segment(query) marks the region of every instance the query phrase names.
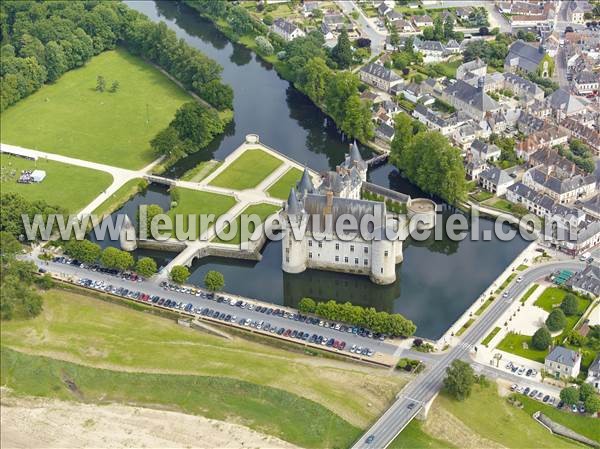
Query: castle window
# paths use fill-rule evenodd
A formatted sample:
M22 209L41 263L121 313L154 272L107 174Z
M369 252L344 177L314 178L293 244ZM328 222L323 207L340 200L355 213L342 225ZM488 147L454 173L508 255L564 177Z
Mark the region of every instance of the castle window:
M339 243L336 243L335 245L335 249L338 250L339 250Z
M381 274L383 274L383 268L380 269Z
M347 263L348 263L348 257L344 257L344 262Z
M358 257L357 259L356 257L354 260L355 265L358 265L359 261Z
M287 248L285 250L287 255L288 253L289 255L289 250L291 249Z
M388 257L389 253L387 250L385 251L384 252L384 256L387 257Z
M311 252L309 252L309 258L312 259L313 255L313 253Z
M313 241L311 240L308 241L308 246L311 247L312 247L312 245Z
M318 243L318 247L321 248L322 248L322 243L320 240Z
M335 256L335 262L339 262L339 256Z
M364 254L368 254L368 246L365 246L364 249Z
M289 262L289 258L290 257L286 256L286 262L290 263Z
M350 247L350 251L353 252L354 252L354 245L351 245Z
M368 259L364 259L364 265L367 266L368 264Z

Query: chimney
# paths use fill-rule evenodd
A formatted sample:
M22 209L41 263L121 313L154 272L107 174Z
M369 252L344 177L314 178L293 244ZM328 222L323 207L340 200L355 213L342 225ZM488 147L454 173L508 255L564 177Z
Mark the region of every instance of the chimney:
M478 90L483 91L485 84L485 76L484 78L483 76L478 79Z
M330 188L326 193L326 205L324 209L324 214L327 215L331 215L332 211L333 197L333 192Z

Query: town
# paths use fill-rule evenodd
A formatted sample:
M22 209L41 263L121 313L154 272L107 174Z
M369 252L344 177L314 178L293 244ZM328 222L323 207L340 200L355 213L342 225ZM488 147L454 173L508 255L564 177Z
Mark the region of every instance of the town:
M7 0L0 6L2 70L0 169L1 323L2 447L249 447L378 449L478 447L539 448L600 447L600 48L600 1L312 0L38 2ZM358 232L358 221L375 217L371 241ZM356 220L340 234L325 226L326 222Z

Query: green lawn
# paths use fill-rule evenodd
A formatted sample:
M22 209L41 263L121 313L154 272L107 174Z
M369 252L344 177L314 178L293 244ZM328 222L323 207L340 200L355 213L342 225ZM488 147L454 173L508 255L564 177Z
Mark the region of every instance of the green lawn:
M526 292L521 298L520 301L523 305L527 300L534 292L539 286L539 284L533 284Z
M495 298L495 296L490 296L477 310L475 313L476 316L479 316L491 305Z
M484 339L482 342L483 345L487 347L487 346L490 342L501 329L500 327L495 327Z
M449 443L432 437L422 430L422 424L417 420L413 420L396 438L389 447L391 449L448 449L456 447Z
M1 347L1 382L19 394L96 403L121 402L152 407L163 407L222 421L239 420L245 425L258 431L273 435L302 447L311 448L326 448L347 446L361 431L321 405L282 390L224 377L122 372L89 367L42 357L24 354Z
M242 190L255 187L281 165L282 161L260 149L251 149L246 151L238 157L211 181L210 185L238 190Z
M554 308L559 306L568 292L563 289L555 287L549 287L544 290L534 304L535 305L549 312L551 312ZM590 304L589 300L578 295L576 295L578 300L578 312L581 316Z
M531 336L523 335L512 333L508 333L497 347L497 349L523 357L540 363L544 363L545 356L548 354L548 350L541 351L531 347ZM523 348L523 343L527 344L527 349Z
M281 199L286 200L290 193L291 188L297 184L301 177L303 172L296 168L292 168L287 171L274 183L268 188L267 193L272 197Z
M519 265L516 269L518 271L524 271L528 269L528 265L523 264Z
M282 208L266 203L260 203L246 207L236 219L237 225L237 232L235 236L228 240L222 240L217 236L213 237L213 241L223 243L238 245L241 243L241 214L250 215L257 215L262 223L266 218L280 210ZM255 228L251 223L250 226L249 233L254 232ZM230 227L226 226L226 232L229 232Z
M534 448L562 449L583 447L572 442L553 435L531 417L532 412L520 409L510 404L506 399L499 396L494 382L487 386L475 385L469 398L461 402L451 399L447 396L442 394L436 400L433 407L441 407L452 414L477 435L494 442L504 447L517 449Z
M101 171L80 167L44 159L38 159L37 162L23 158L2 154L0 158L1 167L0 182L2 193L16 192L33 201L38 200L44 200L51 205L62 206L72 213L78 212L86 206L112 183L113 179L112 175ZM46 178L40 183L26 184L16 183L22 170L35 170L33 169L46 170Z
M108 215L121 207L125 202L142 190L145 189L148 184L144 179L137 178L129 181L123 185L112 195L93 211L93 214L100 216Z
M69 361L87 366L122 371L165 373L228 378L282 390L318 403L352 424L347 430L352 434L341 446L346 447L356 435L352 433L355 426L364 428L384 410L406 381L406 376L394 375L387 370L364 367L350 363L309 356L236 337L229 340L213 336L176 325L173 321L105 302L92 297L62 290L44 292L44 311L34 320L3 322L1 329L2 345L18 350ZM293 410L299 402L297 396L290 396L286 409ZM220 392L225 397L244 393L235 389ZM313 423L319 433L319 427L328 428L329 420ZM176 400L181 392L176 389L172 396Z
M205 178L217 169L221 164L221 162L214 160L210 160L201 162L195 167L187 171L181 176L181 180L189 181L194 182L198 182Z
M460 336L474 323L475 319L474 318L470 318L456 333L456 336Z
M212 225L220 216L224 214L236 204L235 198L231 196L177 187L179 198L176 206L169 211L169 214L174 221L176 215L182 216L183 220L183 229L186 230L190 227L189 215L194 215L196 222L196 235L197 237ZM200 214L215 214L214 222L210 223L201 223Z
M126 168L142 168L154 159L149 143L155 135L169 124L178 108L191 97L155 68L122 49L107 51L95 57L84 67L65 73L56 83L47 85L2 113L1 120L2 142ZM104 76L108 89L115 80L121 85L117 92L96 92L95 87L98 75Z

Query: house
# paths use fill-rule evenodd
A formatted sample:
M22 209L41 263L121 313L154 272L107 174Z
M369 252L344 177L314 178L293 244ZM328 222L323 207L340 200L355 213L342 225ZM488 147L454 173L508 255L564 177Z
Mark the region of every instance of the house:
M582 203L582 210L589 216L595 219L600 220L600 194L587 201Z
M596 297L600 296L600 267L589 264L581 271L572 276L567 282L567 286L571 287L575 291L587 295L592 295L592 297Z
M555 346L545 359L544 368L547 373L557 379L562 378L576 378L579 374L580 371L581 357L578 352L559 346Z
M522 104L526 104L536 100L540 101L544 99L544 91L536 84L514 73L503 73L504 84L504 88L512 91L515 96L519 98L519 100Z
M450 135L470 119L463 114L457 112L448 117L443 117L419 102L415 107L412 114L417 120L426 125L429 129L437 131L446 136Z
M469 84L459 79L453 84L444 89L442 96L443 100L455 107L456 109L464 112L474 119L479 120L483 119L487 112L492 112L500 109L500 105L485 93L484 88L485 79L480 78L476 87Z
M452 54L456 54L460 53L460 45L456 40L452 39L447 42L445 49L446 53Z
M559 120L576 115L585 111L586 105L583 100L579 98L562 88L561 88L553 92L547 99L547 104L556 119Z
M595 73L589 70L583 70L575 75L573 79L573 84L576 90L579 95L585 95L595 93L599 90L600 77L600 73Z
M461 20L468 19L469 15L472 13L473 9L472 7L458 7L455 11L456 17Z
M390 23L394 23L395 22L403 19L403 15L399 13L394 10L389 10L385 15L385 16Z
M472 142L470 149L474 156L482 160L487 161L494 161L499 159L501 154L501 150L497 145L487 143L479 139L477 139Z
M362 81L370 85L386 92L390 92L393 87L403 82L403 79L391 70L386 68L382 65L375 63L370 63L360 69L359 76Z
M567 11L567 21L578 24L583 24L585 20L585 12L592 12L592 6L586 1L582 1L577 0L568 2Z
M566 176L558 171L552 166L547 167L541 166L537 166L526 171L523 177L523 183L528 186L551 197L552 199L561 204L571 203L577 200L585 200L591 198L596 192L596 179L594 175L576 174Z
M581 140L593 150L596 156L600 156L600 133L592 128L581 123L581 116L577 116L576 119L571 118L567 118L561 121L560 125L563 129L567 130L575 137Z
M542 5L531 8L527 6L525 2L514 3L511 10L510 23L513 29L521 27L543 29L548 28L554 20L555 14L555 6L553 1L548 1Z
M428 15L414 15L412 19L414 24L417 28L421 28L431 26L435 25L434 24L432 18Z
M320 30L323 35L325 41L333 40L335 37L329 25L323 21L320 26Z
M344 28L345 24L344 15L336 13L332 13L330 14L326 14L323 18L323 23L327 24L331 31L340 31Z
M479 58L462 64L457 68L456 75L456 79L464 80L468 74L472 74L478 77L487 76L487 66L485 62Z
M272 31L281 36L285 41L290 41L298 37L303 37L306 35L304 31L291 22L288 21L282 18L277 18L273 23L271 27Z
M512 72L535 73L541 76L546 77L552 76L551 64L552 60L546 55L543 43L539 47L535 47L521 40L516 40L511 46L505 59L504 66L505 72Z
M505 195L507 190L516 181L504 170L502 170L497 167L491 167L479 174L479 184L486 190L499 196Z
M303 4L303 15L306 17L310 17L312 16L314 11L320 9L320 6L319 1L305 1Z
M389 143L393 140L395 134L395 130L394 127L386 123L381 123L377 128L375 132L376 137L377 137Z
M406 86L405 86L401 93L405 99L413 103L417 103L425 94L426 96L425 88L424 84L419 84L412 82Z
M588 374L585 382L592 385L596 391L600 393L600 354L598 354L588 368Z
M413 50L423 53L423 62L428 63L438 62L446 59L446 51L444 45L438 41L434 41L422 40L416 37L413 41Z
M481 173L489 168L489 165L484 161L475 157L469 152L467 152L465 160L465 171L469 180L478 181Z
M385 2L383 2L377 6L377 12L380 17L382 17L386 16L387 13L393 10L393 9L388 6Z
M544 125L542 129L532 132L523 140L517 143L516 150L517 156L527 161L530 155L541 149L566 144L570 136L570 133L563 129L555 126L550 126ZM519 129L521 129L523 125L519 125Z
M403 19L393 22L392 24L396 29L399 33L411 33L415 31L412 25L409 21Z

